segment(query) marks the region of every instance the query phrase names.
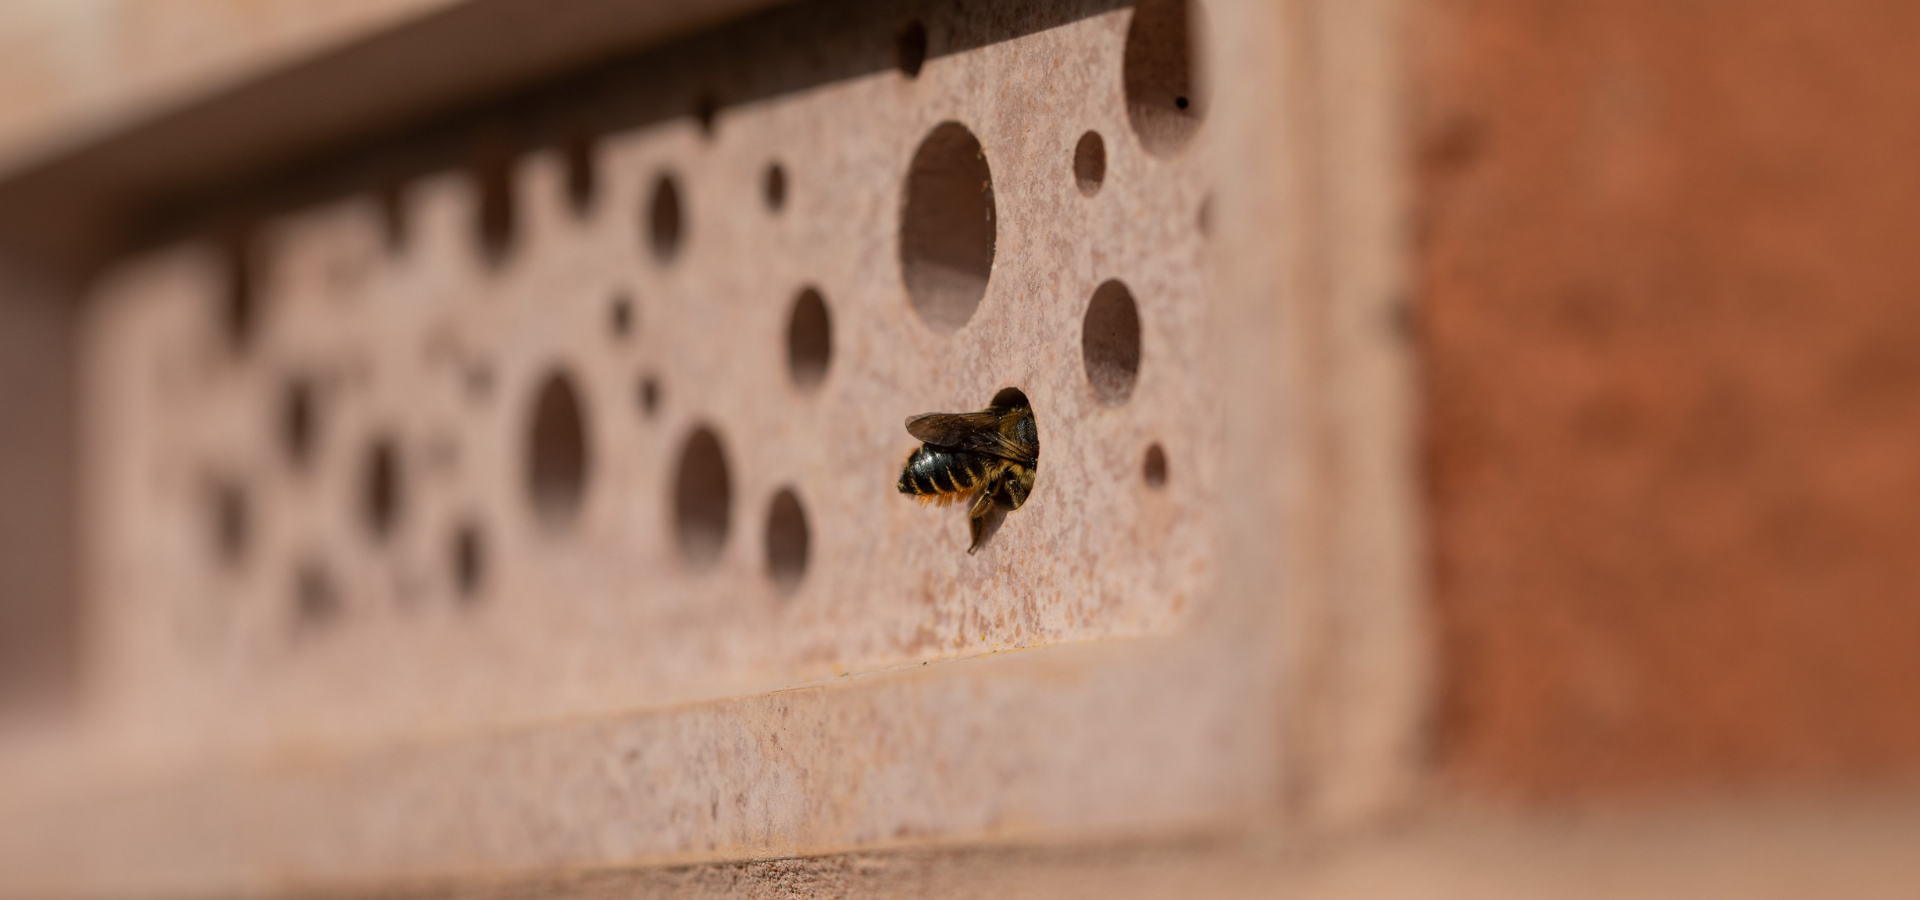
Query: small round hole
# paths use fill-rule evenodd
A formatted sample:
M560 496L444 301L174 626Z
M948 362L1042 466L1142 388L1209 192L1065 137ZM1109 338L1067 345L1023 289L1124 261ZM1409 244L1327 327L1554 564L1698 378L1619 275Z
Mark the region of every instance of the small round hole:
M774 212L780 212L784 207L787 195L787 177L782 165L776 162L768 164L763 177L763 196L768 209Z
M805 574L808 562L810 535L805 512L793 490L784 487L774 498L769 509L766 532L766 559L768 575L782 594L790 594L797 589Z
M317 561L309 560L299 565L294 578L294 601L296 625L302 627L318 626L335 619L341 611L341 604L337 589L327 569Z
M597 148L594 136L582 131L569 140L565 147L567 197L575 215L584 216L591 212L597 200L598 179L597 164Z
M1192 17L1199 12L1197 5L1190 6L1188 0L1141 0L1133 14L1126 40L1123 63L1124 90L1130 123L1145 150L1159 157L1177 152L1196 132L1205 114L1205 96L1195 75Z
M648 225L649 244L656 259L664 264L676 256L682 244L684 227L680 190L674 176L663 173L656 179L649 204Z
M483 256L490 265L498 266L506 261L512 250L516 229L512 184L512 159L503 156L480 164L473 173L479 201L476 222L476 234Z
M949 121L934 128L916 150L908 174L900 237L900 252L903 277L913 308L930 327L944 334L956 331L970 319L985 294L993 267L996 237L995 204L989 165L978 139L960 123Z
M684 558L696 569L709 568L717 561L725 544L729 529L731 494L729 469L719 437L710 427L700 426L685 441L676 468L673 514L676 537Z
M653 417L658 412L661 401L661 390L658 380L652 376L644 376L639 383L637 394L639 404L644 415L649 418Z
M1083 324L1083 360L1088 380L1097 399L1105 405L1118 405L1128 399L1137 377L1140 360L1140 323L1135 300L1125 285L1116 280L1108 280L1093 293Z
M376 539L385 540L393 533L401 512L402 490L399 453L392 439L383 437L375 440L369 447L362 471L362 514L369 531Z
M1144 457L1142 469L1143 479L1147 485L1156 489L1164 487L1168 476L1166 455L1160 444L1156 443L1148 447Z
M1103 138L1095 131L1087 131L1077 143L1074 155L1074 170L1077 187L1084 196L1093 197L1101 188L1106 172L1106 154Z
M282 391L279 420L282 447L290 463L296 467L304 468L312 460L318 427L316 391L311 381L302 377L295 377L288 380Z
M238 483L222 482L212 486L210 502L213 544L217 557L222 564L231 567L236 566L244 560L250 544L251 511L246 492Z
M829 312L822 296L816 288L808 287L797 296L793 305L787 332L787 344L790 371L794 384L803 389L815 388L824 380L831 358L831 326Z
M589 471L588 445L582 404L572 380L565 372L554 370L545 377L537 394L528 431L528 488L535 510L545 523L556 526L572 519L582 500Z
M631 333L633 325L633 313L631 299L623 292L613 297L609 305L609 330L615 338L625 338Z
M895 46L896 65L907 78L917 78L924 64L928 51L928 36L925 26L918 20L913 20L904 25L896 37Z
M462 600L469 601L476 599L482 586L486 567L485 546L481 532L477 525L468 522L457 529L452 542L452 574L457 596Z

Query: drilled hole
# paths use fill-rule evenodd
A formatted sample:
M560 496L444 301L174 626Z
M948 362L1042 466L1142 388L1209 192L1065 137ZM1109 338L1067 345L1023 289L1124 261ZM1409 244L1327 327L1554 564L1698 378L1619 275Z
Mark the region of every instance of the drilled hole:
M768 165L763 176L763 198L769 210L775 212L781 211L786 203L788 184L784 167L777 162Z
M711 428L702 425L692 433L684 444L676 469L673 515L676 537L684 558L697 569L709 568L718 558L725 544L729 529L731 494L729 470L719 438Z
M512 160L504 155L483 162L476 167L474 177L479 201L475 225L477 238L483 257L490 265L502 265L511 254L515 237L516 224L512 185Z
M289 462L296 467L303 468L311 463L317 438L318 416L316 391L311 381L301 376L288 379L282 391L279 419L279 426L282 448Z
M1137 377L1140 360L1140 324L1135 300L1125 285L1116 280L1108 280L1093 293L1083 324L1083 360L1088 380L1097 399L1105 405L1117 405L1128 400Z
M822 296L816 288L808 287L798 295L792 308L787 335L787 344L790 371L794 384L803 389L815 388L824 380L831 358L831 326L829 312Z
M661 402L661 388L657 378L650 376L645 376L640 380L637 392L637 398L642 412L646 417L651 418L658 412Z
M574 135L565 146L567 196L574 213L583 216L591 212L596 203L598 187L597 143L593 135L585 131Z
M1160 444L1156 443L1148 447L1144 457L1142 469L1143 479L1148 486L1155 488L1165 487L1168 475L1166 454Z
M341 613L341 604L338 591L328 570L320 562L309 560L299 565L294 577L294 590L295 624L301 627L317 626L332 621Z
M528 489L534 508L542 520L549 525L566 523L575 515L582 500L589 471L588 449L583 408L573 382L563 371L554 370L545 377L537 393L528 432Z
M907 23L896 36L895 47L896 64L899 70L909 78L916 78L921 71L928 53L928 36L925 26L918 19Z
M785 487L775 496L769 509L766 534L766 558L768 576L782 593L792 593L802 581L808 564L810 535L805 512L793 490Z
M389 438L378 438L369 445L362 471L362 509L363 519L369 531L376 539L385 540L394 532L401 511L402 497L402 479L399 455L395 443Z
M212 486L209 497L212 540L217 559L224 565L231 567L239 565L245 558L250 544L251 511L246 492L237 482L221 482Z
M1156 156L1170 155L1183 147L1197 130L1205 114L1206 98L1196 77L1192 17L1200 10L1185 0L1144 0L1136 7L1128 31L1124 54L1123 77L1129 120L1142 146Z
M662 174L656 179L649 204L648 221L649 245L656 259L664 264L676 256L682 244L684 226L681 196L677 181L671 174Z
M1096 131L1088 131L1081 137L1076 146L1074 156L1074 170L1077 187L1084 196L1093 197L1101 188L1106 172L1106 153L1103 139Z
M611 334L617 338L625 338L631 334L633 326L633 312L631 299L623 292L614 295L609 304L608 325Z
M914 309L930 327L945 334L959 329L969 320L985 294L993 266L996 236L995 206L990 169L981 146L973 134L957 122L942 123L921 142L908 171L900 244L903 277Z
M471 522L459 527L454 534L451 550L451 561L453 580L457 596L463 600L470 601L476 599L483 584L486 571L485 544L479 527Z

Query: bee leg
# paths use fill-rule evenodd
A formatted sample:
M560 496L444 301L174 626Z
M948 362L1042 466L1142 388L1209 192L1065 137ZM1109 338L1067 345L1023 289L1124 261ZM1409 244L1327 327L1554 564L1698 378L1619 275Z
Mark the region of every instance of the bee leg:
M986 519L994 504L994 498L997 481L990 481L978 490L969 511L969 520L971 541L968 552L970 555L976 552L983 542L985 534Z
M1009 509L1017 509L1024 504L1032 489L1035 479L1035 470L1025 467L1017 467L1012 469L1003 477L1001 486L1004 490L1005 499Z

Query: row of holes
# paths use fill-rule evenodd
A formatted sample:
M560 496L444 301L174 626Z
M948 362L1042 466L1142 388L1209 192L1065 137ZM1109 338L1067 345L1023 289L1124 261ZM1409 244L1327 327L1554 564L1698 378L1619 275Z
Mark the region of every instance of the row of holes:
M900 235L902 274L913 309L935 331L952 332L967 324L984 295L992 268L996 227L990 168L978 139L958 122L946 122L923 139L909 169ZM1190 70L1186 4L1177 0L1150 0L1137 9L1129 31L1123 69L1130 121L1144 148L1158 156L1178 150L1198 125L1201 109ZM555 373L542 385L530 430L528 478L534 508L549 523L570 518L584 494L587 469L585 436L577 393L565 376ZM679 462L674 503L676 534L684 558L701 568L717 559L727 537L731 490L718 435L702 426L687 440ZM1140 325L1136 303L1124 283L1109 280L1094 291L1083 325L1083 362L1094 397L1108 406L1129 398L1139 367ZM824 296L808 287L795 299L788 326L789 372L796 386L809 390L823 382L831 356L831 323ZM785 592L794 590L805 573L809 538L804 510L792 488L782 488L768 507L766 559L769 577ZM377 439L369 449L363 480L364 519L374 537L384 540L397 525L400 500L399 451L390 439ZM495 164L479 169L478 237L486 258L497 265L507 257L513 233L509 167ZM647 245L662 265L678 256L686 232L681 191L672 173L662 173L655 181L645 212ZM302 466L310 459L316 412L312 386L298 381L287 393L281 420L292 460ZM477 524L459 525L452 542L453 581L461 596L474 596L485 572L485 546ZM1073 148L1072 171L1078 192L1090 198L1100 192L1106 173L1106 144L1097 132L1087 131ZM296 601L303 618L326 618L338 604L323 568L305 563L296 576ZM597 182L590 139L568 144L568 192L577 211L592 208ZM230 486L218 495L218 525L223 556L239 557L246 524L244 497ZM253 319L249 265L235 265L228 330L242 341ZM901 72L916 78L926 57L926 29L916 20L901 32L896 44ZM776 160L762 174L761 194L768 209L777 213L787 205L787 173ZM1155 443L1142 463L1143 480L1157 489L1167 481L1165 452ZM632 301L620 296L611 306L609 326L620 337L632 330ZM659 406L659 382L649 376L640 383L639 401L649 415ZM702 126L710 132L716 104L702 102ZM391 233L404 237L404 224L395 224Z

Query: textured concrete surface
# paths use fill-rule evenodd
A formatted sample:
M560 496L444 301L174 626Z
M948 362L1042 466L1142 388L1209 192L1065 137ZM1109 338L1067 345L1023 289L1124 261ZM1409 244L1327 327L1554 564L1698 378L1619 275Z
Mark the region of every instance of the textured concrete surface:
M1446 771L1477 790L1559 795L1779 780L1849 780L1920 765L1920 726L1910 687L1920 683L1920 606L1911 602L1920 564L1910 545L1920 530L1920 322L1914 303L1920 268L1901 240L1920 229L1920 180L1908 158L1920 127L1909 113L1920 94L1907 38L1920 24L1914 6L1896 2L1723 4L1488 2L1421 3L1412 45L1419 55L1420 260L1436 583L1446 674L1442 728Z
M1313 819L1324 806L1361 819L1404 800L1412 782L1420 677L1406 493L1374 479L1407 472L1403 343L1392 327L1394 191L1373 191L1397 145L1364 127L1334 155L1311 146L1346 122L1331 105L1295 108L1320 87L1307 58L1268 52L1295 41L1365 74L1389 62L1386 4L1323 20L1259 2L1209 6L1204 41L1239 77L1209 85L1182 145L1145 153L1132 129L1124 78L1131 11L1104 2L1010 7L890 4L888 17L830 16L851 38L845 54L819 54L771 31L676 56L644 83L644 102L673 112L595 142L591 180L556 151L410 181L398 195L365 192L261 222L240 279L218 241L164 249L117 267L88 305L84 349L89 690L70 730L10 742L5 773L16 884L86 895L367 889L400 881L972 841L1099 841ZM951 334L920 318L900 274L901 185L924 136L950 120L975 134L992 172L994 259L978 308ZM910 413L977 408L1007 386L1032 399L1043 444L1036 492L970 557L963 510L919 507L893 490ZM1125 390L1092 388L1130 365L1084 358L1088 303L1110 278L1124 281L1139 323L1138 376ZM811 286L827 307L831 349L823 377L788 371L791 304ZM769 506L790 490L805 514L805 571L769 572ZM893 69L894 37L912 15L924 21L930 53L913 78ZM576 388L581 423L537 401L558 371ZM1095 188L1073 162L1087 131L1101 134L1106 166ZM716 435L725 463L683 459L693 434ZM1370 127L1390 120L1377 77L1361 90ZM727 99L708 125L685 115L716 83ZM1344 315L1354 341L1307 352ZM1326 290L1326 271L1346 264L1372 273ZM781 166L782 203L766 202L768 165ZM1322 235L1310 224L1338 209L1353 219Z

